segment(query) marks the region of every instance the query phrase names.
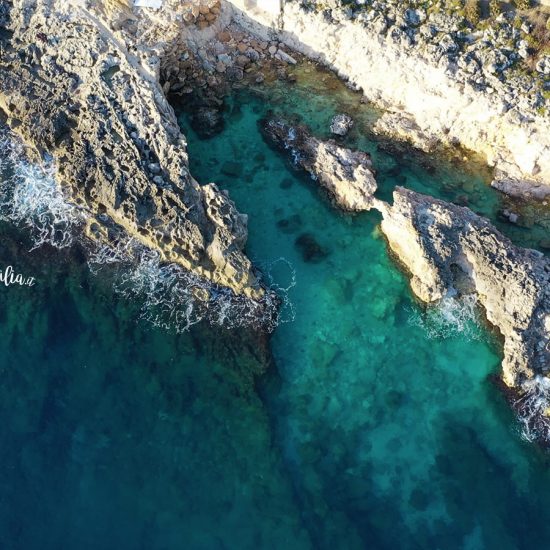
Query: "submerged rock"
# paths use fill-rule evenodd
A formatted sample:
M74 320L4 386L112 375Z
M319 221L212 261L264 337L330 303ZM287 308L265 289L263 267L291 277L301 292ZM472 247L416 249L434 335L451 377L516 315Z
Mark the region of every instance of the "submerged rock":
M329 253L327 249L320 245L312 233L302 233L295 241L295 245L300 251L305 262L312 263L319 263L327 257Z
M195 110L194 110L190 118L192 127L201 139L209 139L222 132L224 128L224 119L222 114L219 109L212 107L201 107Z
M234 161L225 161L221 168L221 173L228 176L233 177L241 177L243 172L243 167L242 163Z
M277 221L276 224L279 230L285 233L289 234L297 232L302 226L303 222L299 214L295 214Z
M547 372L550 366L550 260L537 251L518 247L494 228L490 223L467 208L454 205L398 187L394 193L394 204L390 206L378 200L377 205L383 214L382 229L391 248L410 273L412 291L424 302L433 303L450 296L474 293L486 313L487 318L504 336L503 379L509 387L519 387L526 380Z
M291 125L282 119L270 118L260 122L262 132L267 141L283 151L288 156L295 166L308 172L312 177L329 195L332 201L339 207L347 211L356 212L370 210L377 185L371 168L372 164L367 153L352 150L339 146L334 140L322 141L312 136L307 128L301 125Z

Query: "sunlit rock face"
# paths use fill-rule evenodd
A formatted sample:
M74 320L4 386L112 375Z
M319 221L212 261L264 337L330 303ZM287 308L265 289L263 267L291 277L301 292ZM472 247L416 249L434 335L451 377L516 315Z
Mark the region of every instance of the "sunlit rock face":
M209 281L250 297L260 298L263 291L242 249L246 240L246 218L237 212L231 200L214 185L200 187L189 173L185 140L159 83L162 57L173 47L182 48L187 30L184 18L189 12L190 3L164 2L164 11L137 8L133 10L128 2L110 0L103 2L38 2L15 1L3 14L0 67L0 108L6 121L33 149L36 157L50 155L59 181L67 192L67 198L86 213L85 232L92 240L109 241L131 237L157 253L162 261L173 262Z
M424 303L436 302L448 296L475 293L489 320L504 335L503 379L510 386L519 386L526 380L537 374L546 374L550 369L550 261L537 251L516 247L487 221L467 208L457 206L398 187L393 196L393 205L378 203L383 215L382 230L391 248L410 273L412 290Z
M264 137L270 144L284 152L295 168L304 170L328 195L331 201L341 209L351 212L367 211L372 207L374 194L377 188L377 184L372 171L372 164L368 154L361 151L354 151L338 145L334 140L322 141L313 136L304 125L291 125L283 119L275 118L266 118L261 123L261 130Z
M476 43L476 53L458 55L458 29L446 29L444 21L426 18L426 14L401 14L398 3L388 3L386 14L366 11L358 15L342 8L342 2L327 3L286 1L276 18L261 8L257 3L240 0L231 0L238 21L263 37L276 36L286 44L333 69L354 87L362 90L367 98L385 108L398 111L392 120L380 125L379 130L399 139L404 139L423 149L441 143L452 146L459 144L486 157L489 164L496 167L495 186L503 190L513 189L516 195L539 197L549 193L540 186L550 183L550 139L548 112L541 108L542 94L503 84L496 73L491 72L493 65L490 48L486 51Z

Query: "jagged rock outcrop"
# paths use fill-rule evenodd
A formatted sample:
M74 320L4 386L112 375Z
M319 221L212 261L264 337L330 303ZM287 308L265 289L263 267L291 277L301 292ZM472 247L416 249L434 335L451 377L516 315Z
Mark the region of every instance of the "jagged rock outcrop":
M505 194L514 197L530 200L543 200L550 196L550 184L548 184L537 182L531 182L529 186L526 187L524 181L520 179L508 176L508 175L497 171L496 176L491 183L491 186Z
M319 186L327 192L331 200L339 207L347 211L354 212L365 211L371 209L373 196L377 188L377 184L372 171L372 165L369 155L361 151L354 151L340 146L333 140L323 141L311 135L308 129L302 125L292 125L279 118L270 118L260 122L261 130L264 137L268 142L284 152L286 156L290 159L295 167L305 170Z
M264 293L255 277L251 264L242 251L246 238L246 217L237 212L231 200L214 185L199 186L189 173L185 140L159 83L162 56L172 50L174 41L181 54L185 38L184 16L189 2L167 2L165 11L132 10L126 1L15 0L2 3L0 22L0 107L8 124L40 155L53 155L59 181L66 188L68 198L88 213L87 232L90 238L107 242L117 237L130 236L159 253L163 260L176 263L204 278L244 295L258 298Z
M376 122L373 127L374 134L384 137L392 136L390 138L405 142L425 152L433 152L442 143L432 135L428 135L418 126L413 117L404 113L388 111L381 116Z
M394 193L392 206L377 200L376 207L381 210L383 217L381 227L390 247L411 274L411 287L416 296L426 303L436 302L447 296L475 293L489 320L504 336L503 378L507 385L515 387L536 375L547 373L550 369L550 260L537 251L517 247L486 220L470 210L398 187Z

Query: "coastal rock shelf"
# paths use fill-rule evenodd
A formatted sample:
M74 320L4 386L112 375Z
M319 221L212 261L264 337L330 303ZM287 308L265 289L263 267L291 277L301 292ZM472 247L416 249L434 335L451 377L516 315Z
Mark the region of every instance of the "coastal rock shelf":
M264 293L243 250L247 235L246 217L238 213L230 199L213 184L199 186L189 173L185 141L159 83L160 63L164 50L180 39L181 24L174 9L149 19L148 10L134 14L121 2L93 2L88 9L83 2L25 2L17 0L2 5L0 16L0 115L33 149L37 157L47 154L53 156L59 181L66 191L69 200L88 212L87 233L91 239L104 243L132 238L158 253L162 260L176 263L211 282L232 289L235 293L258 298Z
M467 208L454 205L402 188L396 188L391 206L379 201L377 206L383 214L382 229L392 250L410 273L412 290L418 298L427 303L435 303L446 297L474 294L485 311L488 320L499 329L504 338L503 379L509 387L519 387L527 379L550 371L550 261L538 251L519 248L495 229L490 223Z
M398 3L383 3L384 9L393 12L393 18L376 15L356 16L336 2L272 2L281 9L266 8L266 3L243 0L231 0L237 21L250 30L264 37L276 37L289 47L331 68L381 108L399 109L401 115L384 127L394 136L414 142L420 136L420 148L433 141L449 145L459 144L465 148L483 154L490 165L496 167L494 187L520 196L541 198L550 194L550 138L548 112L530 104L531 99L544 103L543 92L533 93L532 89L501 82L500 74L490 72L494 47L488 39L479 41L480 57L486 61L472 61L473 52L459 56L458 45L450 37L455 36L467 45L472 38L465 32L458 32L458 22L439 13L424 22L419 32L420 21L410 21ZM472 82L472 63L482 79L483 85Z

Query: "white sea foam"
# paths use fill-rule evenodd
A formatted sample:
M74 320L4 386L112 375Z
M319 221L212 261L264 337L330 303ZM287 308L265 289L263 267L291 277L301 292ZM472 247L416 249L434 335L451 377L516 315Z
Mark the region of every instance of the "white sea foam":
M127 298L140 303L140 317L156 326L181 332L187 331L191 326L205 320L213 324L228 328L251 327L271 331L280 323L288 320L288 311L293 309L288 300L288 291L295 283L293 278L289 287L284 288L272 286L268 289L262 301L258 302L241 295L237 295L228 289L214 285L175 264L165 264L161 262L159 254L137 244L122 243L118 246L121 251L102 255L111 264L119 257L123 263L123 268L115 284L115 290Z
M537 376L532 379L524 382L522 386L523 395L515 401L514 406L517 412L520 425L522 439L531 442L539 440L550 442L550 419L548 415L550 412L550 379L543 376Z
M295 308L290 298L290 291L297 285L296 270L290 261L283 257L281 257L275 260L254 262L261 270L266 287L270 289L271 292L275 292L280 300L280 304L278 310L278 325L295 321Z
M33 249L47 243L60 249L71 245L77 228L82 220L79 210L68 202L54 176L54 167L51 161L39 166L31 164L25 157L22 145L4 132L0 132L0 219L12 222L29 230L34 243Z
M294 320L294 308L289 298L289 291L296 285L295 272L291 264L283 258L261 264L264 287L268 290L260 303L230 290L213 284L197 276L174 263L162 263L159 254L130 239L101 245L89 253L89 263L91 271L96 274L106 267L118 267L114 285L115 291L132 301L140 303L140 317L156 326L181 332L185 331L198 322L205 320L213 324L228 328L253 327L271 332L280 324ZM279 272L275 278L274 270L283 267L288 271L287 281L283 283L274 281L282 279Z
M115 241L108 243L93 243L93 246L89 246L88 255L88 265L93 274L97 274L104 266L112 264L120 264L126 262L130 262L133 258L133 251L137 243L133 238L128 238L123 240Z
M261 303L236 294L230 290L213 284L174 264L163 264L158 253L147 248L130 237L116 242L100 244L84 242L89 254L89 265L92 272L97 275L105 266L114 266L117 272L114 285L116 291L128 299L141 303L140 316L156 326L183 332L202 320L229 328L250 327L271 331L279 324L293 319L294 311L287 292L295 285L295 274L290 264L282 258L266 265L264 286L268 289ZM9 132L0 130L0 218L28 229L33 238L33 248L48 244L61 248L69 246L81 232L75 230L83 221L82 211L67 201L55 178L55 170L51 161L37 167L26 160L23 146ZM286 266L291 274L288 285L275 284L272 270L281 265Z
M414 326L418 326L424 329L428 337L432 339L443 339L459 335L474 339L480 338L479 321L477 310L477 298L473 293L459 298L453 297L445 297L435 306L428 307L424 312L416 308L410 312L409 323Z

